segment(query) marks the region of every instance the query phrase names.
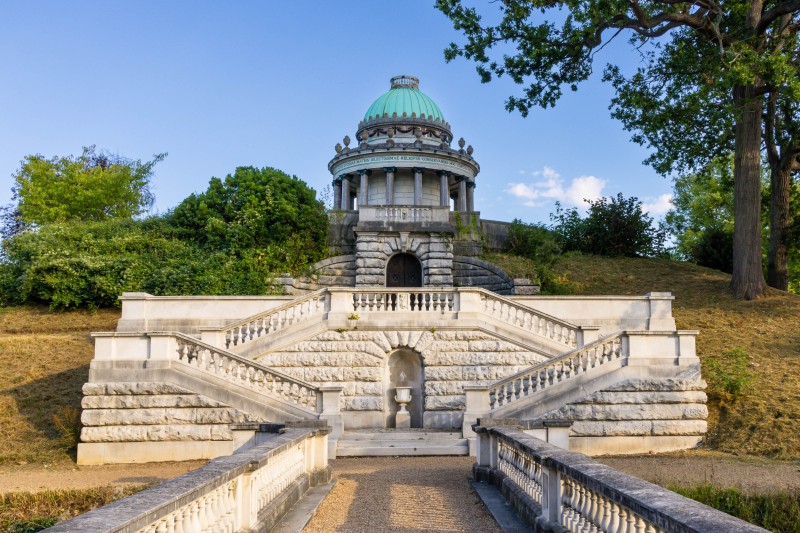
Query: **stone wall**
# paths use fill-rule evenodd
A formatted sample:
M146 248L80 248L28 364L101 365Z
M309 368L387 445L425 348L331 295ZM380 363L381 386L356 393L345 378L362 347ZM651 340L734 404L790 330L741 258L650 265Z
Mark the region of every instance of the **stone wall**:
M281 372L316 385L339 385L343 387L340 403L347 428L370 427L384 427L384 411L388 408L386 392L389 386L387 368L388 356L399 348L408 348L420 355L424 379L424 427L449 428L460 428L465 401L463 386L467 384L489 384L544 360L544 356L484 333L472 331L421 331L417 330L375 331L350 330L341 332L330 331L277 352L267 354L257 358L259 362Z
M392 256L398 253L409 253L415 255L422 265L423 283L425 287L453 287L453 268L452 235L447 233L429 232L370 232L358 232L356 251L356 266L355 287L385 287L387 263Z
M354 254L356 239L353 229L358 222L358 211L351 211L338 210L334 211L329 211L329 219L328 242L330 253L334 255L339 255Z
M490 251L495 252L504 251L508 238L508 228L511 223L491 220L481 220L481 233L484 246Z
M513 294L514 284L512 278L505 273L502 269L493 264L473 257L461 256L453 256L453 282L456 287L480 287L504 295L509 295Z
M81 443L184 441L233 441L230 424L252 421L252 417L217 401L168 383L146 383L121 382L117 383L88 383L83 386Z
M706 433L707 399L705 392L706 383L699 377L699 370L693 369L680 376L671 378L628 379L562 407L545 415L544 419L560 419L573 421L570 437L570 450L592 455L629 453L632 448L643 447L655 451L664 451L695 446Z

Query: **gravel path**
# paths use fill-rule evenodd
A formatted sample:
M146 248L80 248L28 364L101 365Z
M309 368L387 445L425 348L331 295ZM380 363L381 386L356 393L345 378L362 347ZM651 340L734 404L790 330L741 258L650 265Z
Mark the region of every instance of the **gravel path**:
M500 531L493 519L468 484L474 457L375 457L371 458L344 458L332 460L333 474L338 483L319 508L317 513L305 529L303 533L326 532L449 532L476 531L491 533Z

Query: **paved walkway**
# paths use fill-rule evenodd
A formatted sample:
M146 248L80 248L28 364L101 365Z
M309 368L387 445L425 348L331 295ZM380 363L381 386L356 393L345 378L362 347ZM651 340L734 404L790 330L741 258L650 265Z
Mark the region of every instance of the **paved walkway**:
M303 533L326 532L460 532L465 531L494 533L500 530L468 483L474 458L466 457L377 457L373 458L343 458L330 461L338 483L318 509L317 513L305 529Z

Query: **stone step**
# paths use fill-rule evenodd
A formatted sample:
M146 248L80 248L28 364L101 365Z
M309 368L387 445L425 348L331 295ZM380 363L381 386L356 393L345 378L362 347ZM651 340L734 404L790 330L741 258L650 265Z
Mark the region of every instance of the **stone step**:
M337 442L336 457L353 456L425 456L448 455L469 455L468 441L462 437L461 432L417 430L374 430L372 431L357 431L345 432Z
M341 440L354 441L374 440L389 441L393 440L406 441L417 441L421 440L434 441L444 440L449 441L462 439L462 433L459 431L396 431L379 430L375 431L344 431Z

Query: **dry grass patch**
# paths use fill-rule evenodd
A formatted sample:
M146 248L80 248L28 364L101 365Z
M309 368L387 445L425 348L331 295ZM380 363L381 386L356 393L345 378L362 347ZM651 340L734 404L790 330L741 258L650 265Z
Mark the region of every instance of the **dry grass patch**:
M0 368L0 464L47 464L66 463L75 460L71 442L66 442L54 423L54 415L64 418L65 412L77 413L80 407L81 388L88 378L88 366L93 356L93 345L89 332L115 329L119 310L51 312L43 308L31 307L14 308L0 308L0 353L2 357Z
M678 329L700 329L697 341L698 354L704 365L704 377L709 378L708 358L723 358L724 353L738 347L747 354L752 383L738 396L710 395L708 447L722 451L787 458L800 455L800 318L800 296L770 289L766 297L753 301L734 300L728 290L730 275L691 264L659 259L617 258L570 255L561 258L555 268L575 283L579 294L620 294L637 295L659 291L672 292L675 297L673 309Z
M149 485L138 485L127 487L117 487L107 486L88 489L49 490L33 492L21 492L0 494L0 531L37 531L54 523L72 518L93 509L140 491Z

